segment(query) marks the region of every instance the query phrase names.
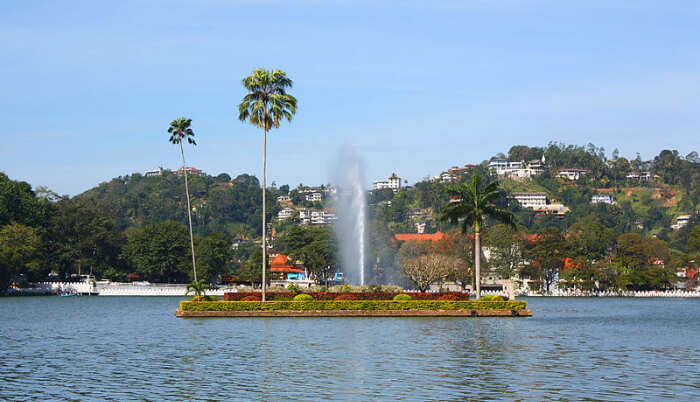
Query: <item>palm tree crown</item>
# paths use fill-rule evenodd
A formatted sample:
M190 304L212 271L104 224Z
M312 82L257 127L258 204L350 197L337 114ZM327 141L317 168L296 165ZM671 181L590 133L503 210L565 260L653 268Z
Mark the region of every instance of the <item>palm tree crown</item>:
M479 233L484 222L488 218L492 218L510 226L515 227L513 214L509 211L505 209L497 207L494 202L504 197L505 193L499 186L498 182L494 181L485 185L483 184L479 175L473 174L469 182L448 189L448 193L455 201L450 202L442 211L441 220L457 223L463 218L462 227L463 234L467 232L468 228L474 225L475 229L475 233Z
M179 118L171 122L167 132L172 134L169 141L174 144L180 144L183 138L187 138L188 144L196 145L193 131L190 127L192 120L184 118Z
M442 210L441 220L457 223L462 219L462 232L466 233L469 227L474 226L475 240L474 256L475 260L476 299L480 299L480 235L481 229L487 219L494 219L515 228L515 218L511 212L496 206L494 202L506 196L504 192L499 186L498 182L494 181L485 185L481 182L481 178L478 174L474 174L468 183L463 184L448 189L448 194L454 199Z
M239 121L247 121L252 124L267 131L274 127L278 129L281 119L291 120L296 111L296 98L285 91L292 86L292 82L283 71L277 70L268 71L258 67L253 73L242 80L242 84L248 91L239 106Z

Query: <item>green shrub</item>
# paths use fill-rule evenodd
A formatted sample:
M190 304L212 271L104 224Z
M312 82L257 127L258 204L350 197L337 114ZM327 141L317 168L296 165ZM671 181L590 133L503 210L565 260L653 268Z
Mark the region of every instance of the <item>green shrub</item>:
M411 296L407 294L398 294L392 299L395 301L405 301L412 300Z
M492 301L494 296L482 296L480 300L485 301Z
M297 293L300 293L301 291L298 286L295 285L297 284L291 283L289 285L288 283L287 290L289 291Z
M180 302L180 311L267 311L350 310L486 310L520 310L526 308L526 301L449 301L427 300L394 301L380 300L355 300L339 301L313 300L302 303L291 301L244 302L240 301L197 302L187 301Z
M314 300L312 296L308 294L302 293L297 295L296 295L293 300L294 301L312 301Z
M494 301L503 301L506 299L503 296L499 295L494 295L496 296L492 296L491 300Z

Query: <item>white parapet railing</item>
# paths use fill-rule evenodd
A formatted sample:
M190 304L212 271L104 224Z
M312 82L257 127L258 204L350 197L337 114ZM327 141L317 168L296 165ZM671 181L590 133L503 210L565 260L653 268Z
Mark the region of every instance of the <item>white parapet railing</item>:
M145 282L135 283L105 282L83 281L79 282L44 282L36 284L36 288L48 293L65 294L87 294L103 296L171 296L184 297L186 293L187 284L154 284ZM219 296L223 296L225 292L236 292L236 289L225 287L215 289L211 289L204 292L208 295Z

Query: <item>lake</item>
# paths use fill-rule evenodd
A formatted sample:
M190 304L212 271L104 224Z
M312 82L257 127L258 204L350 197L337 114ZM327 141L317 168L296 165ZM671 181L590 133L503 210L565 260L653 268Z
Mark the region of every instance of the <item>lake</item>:
M180 299L164 297L24 297L0 299L0 400L47 399L180 400L186 398L209 400L436 400L499 399L698 400L700 396L700 299L568 298L527 298L533 318L237 318L179 319L173 316Z

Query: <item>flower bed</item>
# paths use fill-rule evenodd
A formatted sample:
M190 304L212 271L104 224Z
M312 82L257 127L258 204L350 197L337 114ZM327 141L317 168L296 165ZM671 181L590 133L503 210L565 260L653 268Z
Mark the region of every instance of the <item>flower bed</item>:
M331 301L340 298L341 300L345 298L356 300L393 300L394 297L400 293L397 292L308 292L316 301ZM413 300L443 300L446 296L449 300L460 301L464 301L469 300L469 292L463 292L423 293L418 292L414 293L408 293ZM269 301L291 301L299 293L293 292L266 292L266 299ZM249 296L261 297L261 292L238 292L234 293L224 293L224 301L240 301Z
M341 311L346 310L369 311L432 311L481 310L497 310L518 311L526 309L526 301L456 301L422 300L399 301L377 300L345 300L339 301L315 300L313 301L268 301L264 302L250 301L197 302L185 301L180 302L180 311Z

